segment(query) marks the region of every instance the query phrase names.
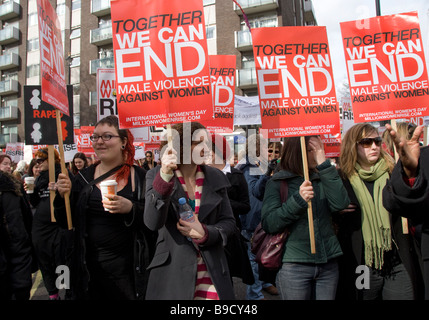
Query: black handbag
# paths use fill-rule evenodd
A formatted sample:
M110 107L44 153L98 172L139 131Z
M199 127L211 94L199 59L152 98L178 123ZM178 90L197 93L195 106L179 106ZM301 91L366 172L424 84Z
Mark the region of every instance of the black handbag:
M254 232L251 242L251 250L254 255L255 253L255 261L260 265L265 268L269 270L277 270L281 267L283 254L284 244L287 238L288 232L287 228L282 233L272 234L266 233L263 229L261 223L259 223ZM281 185L280 194L282 202L286 202L288 195L288 188L286 180L282 180Z

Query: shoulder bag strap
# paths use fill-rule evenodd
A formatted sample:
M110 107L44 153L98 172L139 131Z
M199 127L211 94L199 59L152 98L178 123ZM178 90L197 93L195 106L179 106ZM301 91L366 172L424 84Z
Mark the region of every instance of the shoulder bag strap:
M87 182L90 187L93 185L98 183L102 181L108 177L110 176L121 168L122 168L123 164L112 169L106 173L102 175L96 179L95 179L90 182L87 181L79 171L79 173L83 179Z

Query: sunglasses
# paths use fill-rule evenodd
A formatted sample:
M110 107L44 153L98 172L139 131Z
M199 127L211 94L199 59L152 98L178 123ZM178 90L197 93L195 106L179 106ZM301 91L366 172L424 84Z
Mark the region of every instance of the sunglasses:
M357 142L359 144L365 148L370 148L374 142L377 147L381 146L382 140L382 138L380 137L376 137L374 138L364 138Z
M273 150L272 149L268 149L268 153L271 153L269 154L273 153ZM279 154L280 153L279 150L275 150L274 152L275 154Z
M39 165L46 161L48 159L44 159L40 158L38 159L36 159L36 163Z

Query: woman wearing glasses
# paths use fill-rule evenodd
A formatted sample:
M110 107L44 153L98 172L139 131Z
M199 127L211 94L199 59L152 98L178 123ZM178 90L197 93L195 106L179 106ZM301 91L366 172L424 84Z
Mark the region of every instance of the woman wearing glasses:
M66 192L71 192L72 217L76 241L72 257L70 274L73 299L112 300L130 300L144 297L146 282L145 266L148 262L150 235L145 236L143 222L145 169L133 165L135 150L133 144L134 139L129 130L119 129L117 116L109 116L100 120L95 126L91 139L93 148L99 160L92 165L78 172L72 182L67 176L60 174L57 184L59 193L61 197L57 196L55 200L56 219L66 226L66 214L63 197ZM106 195L107 199L103 200L100 189L100 183L105 180L117 180L117 195Z
M338 237L344 254L340 259L340 277L337 297L341 299L388 300L407 300L416 298L415 282L416 278L412 240L410 236L402 231L401 218L392 216L384 207L382 201L382 190L389 178L394 165L393 158L381 147L382 141L376 128L367 123L353 125L347 132L343 138L340 156L340 165L343 182L348 192L351 203L348 208L340 212L337 217Z
M64 263L61 251L61 240L63 233L63 229L51 218L50 197L50 190L55 187L49 181L49 171L48 148L42 148L37 151L34 158L36 165L40 168L40 173L35 182L34 192L31 194L27 194L32 207L35 208L32 227L32 239L39 266L45 286L48 292L50 300L59 300L59 292L56 283L57 276L56 271L56 267ZM59 154L55 149L54 153L55 169L55 178L61 171ZM27 190L27 186L24 182L24 189Z

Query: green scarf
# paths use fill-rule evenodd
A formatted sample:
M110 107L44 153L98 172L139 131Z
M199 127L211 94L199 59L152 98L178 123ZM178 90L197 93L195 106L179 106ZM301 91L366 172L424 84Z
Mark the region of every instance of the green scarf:
M389 214L382 204L382 191L389 176L388 169L384 159L380 159L375 165L371 167L369 171L363 170L357 162L354 169L358 172L349 179L359 202L362 213L362 231L364 244L365 260L365 265L378 269L382 268L384 261L384 252L391 250L391 228ZM372 197L363 181L375 181L374 186L373 197Z

